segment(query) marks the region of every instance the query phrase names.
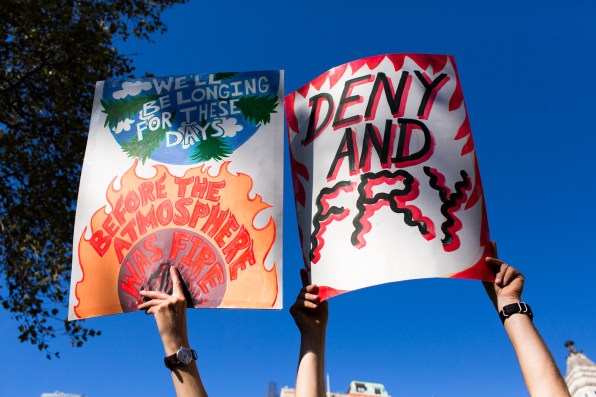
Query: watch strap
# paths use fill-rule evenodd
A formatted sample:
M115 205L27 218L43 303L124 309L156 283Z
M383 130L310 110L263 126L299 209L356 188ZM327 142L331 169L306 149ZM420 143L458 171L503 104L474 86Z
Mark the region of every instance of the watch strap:
M533 313L529 305L523 302L517 302L509 305L505 305L499 313L500 318L503 324L507 318L514 314L524 314L530 317L531 320L533 320Z
M164 363L167 368L172 369L179 364L179 361L177 357L177 353L173 353L175 354L168 356L164 358Z
M177 366L186 365L186 364L181 362L178 358L178 354L180 350L185 349L186 349L190 350L191 354L191 361L193 360L197 360L198 358L198 353L193 349L181 347L177 352L171 355L164 357L164 363L167 368L171 370Z

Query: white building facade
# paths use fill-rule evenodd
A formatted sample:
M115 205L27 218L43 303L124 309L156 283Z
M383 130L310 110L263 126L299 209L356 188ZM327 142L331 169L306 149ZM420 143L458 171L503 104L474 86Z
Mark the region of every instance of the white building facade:
M592 362L583 352L577 351L575 345L571 340L565 343L569 353L566 360L567 370L565 378L565 381L569 390L571 397L596 397L596 363Z

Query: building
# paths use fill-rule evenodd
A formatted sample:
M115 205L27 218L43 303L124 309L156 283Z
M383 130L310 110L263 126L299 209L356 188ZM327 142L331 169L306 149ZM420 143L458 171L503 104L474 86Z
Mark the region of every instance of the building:
M565 377L565 381L570 393L571 397L596 397L596 364L587 357L583 352L576 349L574 342L569 341L564 344L569 353L566 359L566 363L567 369ZM326 397L360 397L383 396L389 396L383 384L377 383L357 381L352 381L349 386L346 394L326 392ZM282 388L279 397L295 397L295 390L286 386Z
M86 397L86 395L79 394L65 393L60 391L56 391L52 393L43 393L42 392L41 397Z
M577 351L574 342L570 341L564 343L569 352L569 354L566 359L567 372L566 372L565 381L569 390L571 397L591 397L596 396L596 364L592 361L581 351Z
M277 387L275 382L269 382L268 385L266 397L279 397L279 393L277 391Z
M390 397L383 384L370 382L358 381L351 381L346 394L327 392L325 397L364 397L379 396ZM286 386L281 389L280 397L295 397L295 389Z
M357 381L352 381L349 387L347 392L347 396L353 397L376 396L389 396L383 384L377 383Z

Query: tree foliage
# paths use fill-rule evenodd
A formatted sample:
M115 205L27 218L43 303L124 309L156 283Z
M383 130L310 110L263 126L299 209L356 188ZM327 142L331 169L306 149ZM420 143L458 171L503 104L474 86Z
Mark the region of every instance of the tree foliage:
M134 70L131 59L119 52L113 41L131 38L150 40L150 34L165 32L160 14L167 8L188 0L1 0L0 5L0 302L17 322L22 342L30 342L51 357L50 341L57 336L66 335L75 347L100 332L85 327L84 322L66 322L73 240L72 236L80 172L85 148L95 82L114 77L131 76Z

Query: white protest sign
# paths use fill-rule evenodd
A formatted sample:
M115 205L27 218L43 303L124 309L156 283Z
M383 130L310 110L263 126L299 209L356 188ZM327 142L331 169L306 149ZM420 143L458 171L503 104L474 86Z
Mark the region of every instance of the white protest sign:
M388 282L418 278L449 277L491 280L494 276L483 261L490 254L488 225L480 176L468 117L454 59L447 55L387 54L358 60L333 68L285 98L293 181L300 237L306 265L311 270L311 281L319 285L324 299L347 291Z

